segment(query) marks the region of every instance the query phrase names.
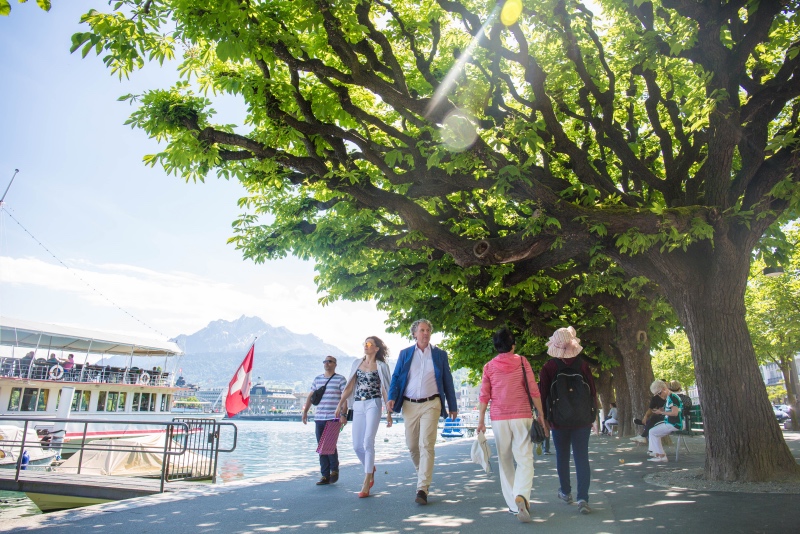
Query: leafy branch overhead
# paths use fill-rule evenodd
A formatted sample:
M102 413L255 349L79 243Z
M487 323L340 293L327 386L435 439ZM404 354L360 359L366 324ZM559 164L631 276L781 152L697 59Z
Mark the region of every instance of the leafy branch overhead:
M298 247L300 255L319 253L290 238L294 232L310 233L321 222L347 224L346 233L369 245L388 249L409 246L442 250L463 267L523 261L569 246L572 239L587 241L629 264L646 260L647 251L684 250L697 240L712 243L715 230L746 223L763 231L797 196L794 139L799 121L795 101L800 85L793 75L798 65L796 14L782 11L781 2L738 9L685 2L603 4L604 19L595 19L585 6L571 2L528 2L520 20L504 26L486 2L306 2L117 2L118 13L89 12L83 19L92 30L75 36L72 50L97 51L114 72L125 77L149 59L169 60L179 45L184 51L180 71L188 82L143 94L129 123L168 143L165 150L147 160L191 180L202 180L211 172L244 180L254 193L249 206L277 214L270 231L253 218L239 220L237 243L251 256L264 259ZM238 95L248 111L239 127L214 124L210 100L195 93ZM473 39L478 43L444 98L435 101L434 94ZM460 152L445 141L473 128L474 142ZM369 214L353 221L352 214L361 210Z

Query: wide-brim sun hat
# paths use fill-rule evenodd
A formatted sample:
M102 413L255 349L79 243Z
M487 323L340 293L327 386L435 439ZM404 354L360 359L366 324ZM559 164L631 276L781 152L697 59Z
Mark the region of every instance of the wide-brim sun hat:
M547 353L552 357L561 359L568 358L572 358L578 355L584 349L580 344L580 339L576 337L576 330L570 326L569 327L561 328L555 331L546 344L548 348Z

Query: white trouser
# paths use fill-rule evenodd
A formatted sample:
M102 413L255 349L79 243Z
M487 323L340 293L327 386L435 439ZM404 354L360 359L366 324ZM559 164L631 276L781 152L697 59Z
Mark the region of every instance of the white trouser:
M604 422L604 427L606 431L610 433L611 431L609 425L614 425L618 424L618 421L614 418L610 418Z
M498 453L500 481L504 498L509 508L513 511L519 511L515 500L516 496L521 494L529 503L534 474L533 451L533 445L529 436L532 423L531 418L521 419L492 420L492 428ZM514 465L516 461L516 469Z
M670 424L664 423L660 423L649 430L649 450L654 453L660 456L665 454L661 441L661 438L668 435L677 429Z
M364 473L372 473L375 461L375 438L380 422L382 403L381 398L376 398L364 401L355 401L353 408L352 435L354 451L364 467Z
M439 420L442 404L439 397L429 401L418 403L403 401L402 410L406 441L412 461L417 471L418 478L417 483L417 490L428 492L434 468L435 446Z

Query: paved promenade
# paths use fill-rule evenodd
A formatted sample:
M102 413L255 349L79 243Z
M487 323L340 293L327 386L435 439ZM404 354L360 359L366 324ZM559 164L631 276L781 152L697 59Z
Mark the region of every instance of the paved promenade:
M403 532L531 532L586 533L673 532L682 534L779 533L800 532L800 495L718 492L663 488L646 482L645 477L660 470L695 469L704 465L704 443L702 437L689 439L690 454L682 450L679 462L674 462L675 445L669 447L670 464L646 463L645 448L633 445L629 440L593 436L590 443L592 474L590 504L594 512L586 516L556 498L555 456L536 456L534 490L531 501L534 524L523 524L506 511L493 457L494 474L486 476L469 458L471 440L466 439L437 446L436 468L428 506L414 504L415 480L412 463L406 456L379 463L372 497L357 499L362 477L358 466L343 466L338 484L316 487L317 473L255 479L221 485L198 485L198 489L177 495L166 494L13 520L0 525L0 531L27 532L90 532L100 534L172 533L176 534L285 532L289 533L318 532L398 533ZM800 435L786 433L796 458L800 458Z

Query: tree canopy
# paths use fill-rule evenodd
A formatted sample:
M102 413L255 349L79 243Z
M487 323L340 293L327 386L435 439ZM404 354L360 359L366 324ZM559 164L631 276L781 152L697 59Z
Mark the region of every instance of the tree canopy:
M251 191L246 214L235 223L237 244L247 257L261 261L291 253L318 261L323 283L329 266L356 250L363 260L352 267L368 279L376 262L396 261L399 280L406 269L435 283L437 259L463 271L510 272L531 289L545 271L559 268L580 255L606 258L623 269L628 279L649 278L674 308L690 341L708 432L707 476L722 479L763 479L779 472L799 472L775 425L769 425L769 407L745 325L744 295L751 254L765 235L775 239L771 252L780 251L780 233L768 230L781 218L796 212L800 195L796 147L800 115L800 33L796 1L602 0L591 5L569 0L508 0L498 3L469 0L218 0L122 0L111 14L92 10L83 17L88 30L73 36L73 50L98 53L112 73L125 77L148 61L163 61L181 54L182 82L127 98L139 104L129 123L164 142L164 150L144 159L188 180L202 180L211 174L241 180ZM247 109L239 124L215 124L212 99L217 94L235 95ZM742 393L726 391L728 384L742 382ZM372 297L388 296L379 285L372 286Z

